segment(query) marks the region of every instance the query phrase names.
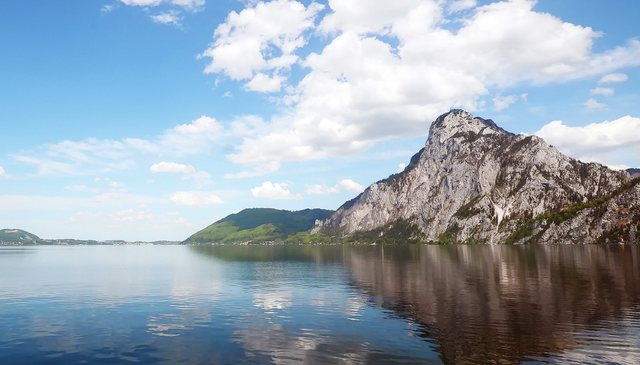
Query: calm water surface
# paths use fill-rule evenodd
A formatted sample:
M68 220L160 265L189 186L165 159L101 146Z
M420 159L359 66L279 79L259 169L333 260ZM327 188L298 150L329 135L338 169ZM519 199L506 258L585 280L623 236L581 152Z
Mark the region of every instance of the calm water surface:
M0 364L302 364L537 364L640 364L640 246L520 247L436 246L228 246L199 247L171 246L79 246L71 247L0 247Z

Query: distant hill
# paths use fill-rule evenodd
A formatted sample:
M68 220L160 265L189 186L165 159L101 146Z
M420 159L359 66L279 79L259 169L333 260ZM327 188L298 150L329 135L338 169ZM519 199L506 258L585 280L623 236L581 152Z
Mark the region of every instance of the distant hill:
M178 244L181 242L175 241L140 241L132 242L121 240L102 241L73 239L42 239L34 234L20 229L0 229L0 246L35 245L147 245L151 244L156 245L165 245Z
M625 170L634 177L640 176L640 168L631 168L629 169Z
M0 229L0 242L7 242L29 244L36 244L41 242L42 240L36 235L26 231L18 229Z
M230 215L214 223L193 235L182 243L188 244L209 243L226 243L231 244L248 243L285 242L295 243L299 242L308 243L306 232L312 228L317 220L323 220L329 217L335 211L320 209L307 209L299 211L291 211L266 208L254 208L242 210L238 213Z

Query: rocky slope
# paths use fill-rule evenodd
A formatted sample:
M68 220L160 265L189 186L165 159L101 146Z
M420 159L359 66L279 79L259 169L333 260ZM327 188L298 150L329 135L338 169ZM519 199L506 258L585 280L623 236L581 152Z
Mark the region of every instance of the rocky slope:
M584 163L564 155L537 136L514 135L497 126L493 121L475 117L462 110L453 110L441 116L432 124L425 147L412 157L410 165L402 172L373 184L360 195L342 206L329 218L316 224L311 232L331 235L336 238L356 241L464 243L584 243L637 241L636 232L640 225L640 185L626 171L614 171L597 163Z

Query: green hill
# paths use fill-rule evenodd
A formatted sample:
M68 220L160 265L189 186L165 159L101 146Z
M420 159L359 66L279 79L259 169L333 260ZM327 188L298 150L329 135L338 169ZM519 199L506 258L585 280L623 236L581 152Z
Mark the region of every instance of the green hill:
M33 234L23 230L17 229L0 229L0 242L8 242L28 244L36 244L42 241L39 237Z
M289 242L299 242L308 243L306 231L310 230L317 219L323 220L331 215L334 211L321 209L307 209L299 211L291 211L266 208L253 208L243 210L238 213L230 215L214 223L193 235L182 243L188 244L209 243L226 243L230 244L239 243Z

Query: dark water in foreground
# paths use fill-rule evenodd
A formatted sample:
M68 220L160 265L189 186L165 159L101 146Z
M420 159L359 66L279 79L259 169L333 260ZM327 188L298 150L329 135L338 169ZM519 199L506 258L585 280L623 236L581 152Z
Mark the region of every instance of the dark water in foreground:
M423 246L225 246L203 247L165 246L79 246L73 247L0 247L0 364L236 364L240 363L309 364L513 364L528 363L575 364L640 364L640 246L532 247Z

